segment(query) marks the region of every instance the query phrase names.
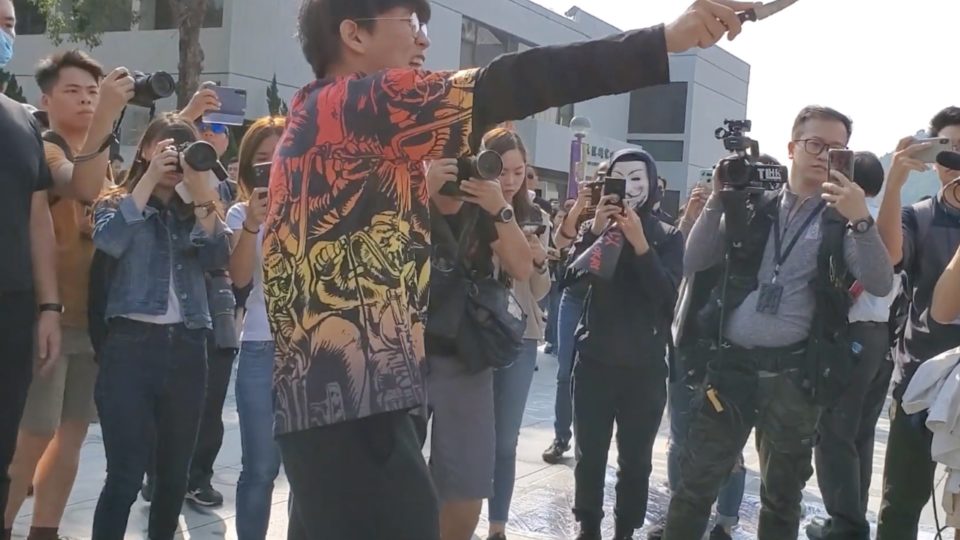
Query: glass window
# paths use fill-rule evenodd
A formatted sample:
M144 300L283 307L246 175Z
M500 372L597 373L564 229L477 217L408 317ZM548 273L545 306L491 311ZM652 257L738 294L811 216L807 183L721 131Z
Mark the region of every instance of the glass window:
M558 109L557 122L560 125L567 127L569 127L570 123L575 115L575 104L568 104L563 106Z
M629 133L635 133L677 134L685 132L687 100L687 82L675 82L669 84L650 87L634 91L630 94L629 127Z
M16 30L18 35L40 35L46 33L46 19L34 3L28 0L14 0L14 4L17 18Z
M90 27L101 29L105 32L124 31L130 31L133 24L133 0L105 0L97 4L96 9L83 8L79 17L74 12L75 7L79 2L75 0L61 0L60 9L65 16L69 27L73 27L82 21L88 23ZM89 17L89 21L82 20Z
M469 68L485 66L504 53L517 52L523 44L516 37L473 20L464 17L462 21L461 42L461 68Z
M169 0L141 0L141 11L144 15L141 29L159 30L164 29L177 29L178 25ZM223 0L206 0L206 11L203 24L203 28L218 28L223 26Z
M684 141L654 140L635 140L628 140L628 143L640 146L646 151L651 154L656 161L661 162L683 162Z

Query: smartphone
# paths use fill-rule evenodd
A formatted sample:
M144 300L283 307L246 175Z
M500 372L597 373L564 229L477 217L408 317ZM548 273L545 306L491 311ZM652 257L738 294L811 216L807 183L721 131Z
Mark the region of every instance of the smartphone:
M698 183L710 191L714 190L713 189L713 184L712 182L714 174L714 168L710 168L701 170Z
M253 165L254 172L253 187L261 187L268 188L272 165L272 162L264 162Z
M851 181L854 181L854 167L855 159L853 150L830 149L828 153L829 171L838 171ZM827 180L833 182L832 176Z
M603 196L615 195L618 198L611 204L616 204L620 206L624 206L624 201L626 197L626 178L618 178L608 177L604 179L603 188Z
M953 151L953 147L949 138L925 138L923 139L918 139L915 143L928 143L932 146L918 153L913 157L925 163L936 163L936 159L939 153Z
M212 111L205 114L202 119L204 123L214 123L232 125L243 125L245 120L247 105L247 93L246 89L218 86L210 87L216 93L221 104L220 111Z

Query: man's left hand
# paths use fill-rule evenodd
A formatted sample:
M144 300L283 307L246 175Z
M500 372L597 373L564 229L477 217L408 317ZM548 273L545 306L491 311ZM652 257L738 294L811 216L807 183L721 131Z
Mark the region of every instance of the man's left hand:
M61 314L56 312L44 311L39 314L37 325L37 337L38 341L37 358L39 366L39 372L41 376L45 376L52 372L53 368L60 359L61 355Z
M622 231L627 240L631 244L638 255L644 255L650 250L645 234L642 223L637 213L632 208L628 207L623 212L614 216L614 219Z
M831 181L823 183L822 199L827 202L828 206L835 208L842 216L852 223L869 217L870 214L866 204L866 198L863 189L838 171L832 170L831 175Z

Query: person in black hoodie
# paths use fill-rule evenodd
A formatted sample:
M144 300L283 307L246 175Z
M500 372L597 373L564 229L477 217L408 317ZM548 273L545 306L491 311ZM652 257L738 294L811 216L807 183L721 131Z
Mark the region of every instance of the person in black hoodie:
M625 179L625 199L621 202L616 194L606 193L598 206L595 218L585 223L573 250L569 272L589 284L584 313L576 333L576 358L573 377L574 425L580 458L575 468L576 490L574 512L581 528L578 540L599 540L607 456L615 420L618 428L618 469L615 540L628 539L644 523L653 447L666 401L667 364L665 354L672 314L682 273L684 241L679 230L659 220L652 210L662 195L653 158L642 150L623 150L612 158L605 190L613 177Z

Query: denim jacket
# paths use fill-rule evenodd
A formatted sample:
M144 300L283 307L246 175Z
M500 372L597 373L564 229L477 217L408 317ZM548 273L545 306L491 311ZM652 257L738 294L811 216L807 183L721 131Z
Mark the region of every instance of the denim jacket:
M169 210L161 210L153 198L141 213L130 194L119 198L101 202L96 207L93 239L97 248L118 260L112 276L106 309L106 319L130 314L163 315L167 311L172 261L175 291L179 299L185 325L192 329L212 327L204 272L223 268L228 264L230 247L228 232L223 223L218 219L213 236L207 234L191 213L186 219Z

